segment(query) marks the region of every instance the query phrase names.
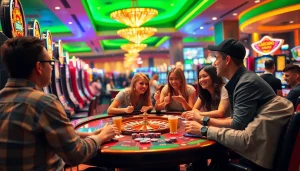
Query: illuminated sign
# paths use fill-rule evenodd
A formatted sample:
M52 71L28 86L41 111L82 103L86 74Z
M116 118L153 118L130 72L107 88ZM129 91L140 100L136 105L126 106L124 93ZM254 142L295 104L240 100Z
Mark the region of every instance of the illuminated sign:
M31 20L33 21L29 21L28 24L28 28L27 32L28 30L28 35L31 36L37 37L37 38L41 39L40 25L39 24L38 20Z
M279 49L282 45L284 42L284 40L282 39L274 39L268 36L264 36L260 41L253 43L251 45L254 51L255 51L259 54L264 55L268 55L273 53Z

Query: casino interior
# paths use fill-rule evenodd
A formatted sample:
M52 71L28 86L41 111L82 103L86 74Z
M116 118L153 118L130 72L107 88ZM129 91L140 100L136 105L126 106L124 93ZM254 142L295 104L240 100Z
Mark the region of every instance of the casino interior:
M145 73L150 80L154 75L158 75L158 86L162 87L168 83L168 72L173 68L179 68L183 70L186 82L194 87L198 94L198 72L201 67L212 65L216 59L214 53L208 50L207 46L221 43L224 39L234 38L240 41L246 48L246 55L244 59L244 66L261 76L265 70L264 62L272 59L275 63L275 76L281 80L283 96L287 96L291 88L287 84L284 78L283 69L290 64L300 65L300 0L294 0L121 0L1 0L1 29L0 40L1 44L7 39L22 36L36 36L45 42L45 47L49 54L55 61L52 72L51 84L42 90L47 94L55 94L63 106L76 131L83 132L92 132L102 127L107 123L111 124L116 123L112 116L107 111L109 106L118 93L130 85L130 81L136 73ZM149 168L153 170L207 170L210 159L225 153L224 147L215 141L191 136L185 136L184 124L187 122L181 116L181 112L157 111L153 110L146 112L136 112L124 115L120 124L121 134L111 141L103 145L96 156L85 163L74 167L66 165L65 170L82 170L89 167L106 167L113 170L145 170ZM298 131L295 135L294 140L295 147L290 150L283 162L287 171L295 171L299 169L300 134L298 125ZM0 61L0 90L5 86L8 76ZM178 116L175 134L172 134L169 116ZM231 160L232 169L247 169ZM93 84L100 78L100 83L96 82L100 86L97 93Z

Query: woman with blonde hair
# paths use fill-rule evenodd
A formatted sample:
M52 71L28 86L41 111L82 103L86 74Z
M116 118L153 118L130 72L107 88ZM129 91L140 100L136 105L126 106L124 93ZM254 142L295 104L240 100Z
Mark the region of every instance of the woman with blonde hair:
M123 90L118 93L111 104L108 109L108 114L117 114L128 113L139 112L139 111L143 112L152 109L151 101L150 97L149 80L146 75L141 73L137 73L132 79L130 86L130 87Z
M192 86L187 84L186 81L183 71L179 68L173 68L168 74L168 84L164 86L164 87L161 92L157 91L154 96L156 102L155 106L155 110L159 111L165 109L168 111L182 111L191 110L194 104L195 96L195 88Z

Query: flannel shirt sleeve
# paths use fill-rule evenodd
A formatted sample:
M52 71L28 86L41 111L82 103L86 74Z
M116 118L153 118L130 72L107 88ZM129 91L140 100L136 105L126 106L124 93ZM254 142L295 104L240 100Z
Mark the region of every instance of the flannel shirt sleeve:
M90 137L86 137L85 139L81 139L76 133L66 114L64 109L62 105L56 100L43 110L43 111L39 119L39 125L42 129L45 136L49 144L56 153L67 163L73 165L77 165L91 158L96 154L100 147L100 142Z

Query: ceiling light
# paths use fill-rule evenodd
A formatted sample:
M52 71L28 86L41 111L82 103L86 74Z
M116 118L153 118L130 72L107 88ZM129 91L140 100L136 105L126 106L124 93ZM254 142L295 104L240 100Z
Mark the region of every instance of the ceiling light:
M288 22L291 24L295 22L293 21Z
M217 20L217 17L213 17L212 20Z
M61 8L58 6L54 8L57 10L59 10Z
M237 13L233 13L233 16L237 16Z
M173 2L172 4L169 5L174 6Z
M201 25L200 29L204 29L203 25L202 27Z
M117 32L118 35L132 42L137 43L137 44L142 42L144 40L154 35L157 31L157 29L156 28L148 27L139 27L137 28L127 28L119 30Z
M68 24L72 24L72 22L68 22Z
M138 8L138 5L136 0L132 0L132 3L131 8L124 9L115 11L110 14L110 17L119 22L131 27L139 27L156 16L158 13L159 12L155 9L151 8Z
M260 2L260 0L256 0L253 2L258 3Z
M97 7L98 11L100 8L101 7Z
M129 53L134 54L139 52L143 50L143 49L147 47L147 44L135 44L129 43L131 44L127 44L121 45L121 49L128 52Z

